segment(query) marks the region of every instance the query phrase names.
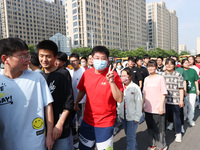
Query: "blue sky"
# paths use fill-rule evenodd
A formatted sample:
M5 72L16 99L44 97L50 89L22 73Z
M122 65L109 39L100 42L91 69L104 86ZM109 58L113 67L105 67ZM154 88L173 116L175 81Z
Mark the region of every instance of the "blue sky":
M188 50L192 50L196 49L196 41L197 37L200 37L200 0L164 0L166 5L169 10L175 9L179 20L179 44L186 44ZM146 0L146 3L153 2L157 2L162 0Z

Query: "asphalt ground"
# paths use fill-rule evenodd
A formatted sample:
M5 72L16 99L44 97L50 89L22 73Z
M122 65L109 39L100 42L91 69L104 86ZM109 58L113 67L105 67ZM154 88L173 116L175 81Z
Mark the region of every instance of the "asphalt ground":
M196 106L194 121L196 122L196 126L192 127L185 121L184 124L185 133L183 134L182 135L182 142L180 143L175 142L175 133L172 129L172 131L167 130L166 133L166 140L168 148L168 150L200 150L200 110ZM148 135L146 123L145 121L139 125L137 131L137 135L138 150L147 150L147 149L149 145ZM126 150L126 138L123 127L114 137L114 150Z

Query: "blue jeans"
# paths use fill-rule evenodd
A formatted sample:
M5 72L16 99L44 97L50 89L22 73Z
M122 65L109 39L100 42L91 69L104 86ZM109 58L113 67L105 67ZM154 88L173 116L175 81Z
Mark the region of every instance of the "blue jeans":
M136 150L138 149L137 145L136 136L136 132L138 125L138 123L134 123L134 121L127 121L125 116L123 120L121 117L122 122L125 132L126 136L127 146L126 150Z
M70 135L68 137L61 139L57 139L54 144L53 146L53 150L73 150L74 149L73 142L72 131L70 131Z

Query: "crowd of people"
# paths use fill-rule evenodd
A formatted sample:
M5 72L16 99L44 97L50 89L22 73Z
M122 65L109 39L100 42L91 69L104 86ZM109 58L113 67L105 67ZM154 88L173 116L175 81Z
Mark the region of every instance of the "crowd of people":
M119 62L112 64L109 63L109 50L103 46L97 46L93 48L91 53L80 58L79 54L75 53L71 53L69 57L69 61L73 69L67 67L68 58L67 54L58 51L58 47L53 41L45 40L38 43L36 47L37 53L29 53L27 44L19 38L8 38L0 40L0 52L1 60L4 64L4 70L0 72L0 149L5 150L25 150L30 149L47 150L71 150L75 149L86 150L92 150L96 147L98 150L113 149L113 137L116 133L114 129L121 123L123 126L126 136L126 150L137 150L136 132L139 124L144 121L144 115L148 130L149 138L149 150L166 150L168 147L166 141L166 129L172 130L174 128L176 138L175 142L182 142L182 135L185 131L184 122L186 119L191 126L195 126L194 116L196 105L200 110L199 95L200 55L193 56L183 59L181 64L176 56L170 56L164 60L161 56L153 60L148 54L142 57L129 57L127 63L122 64ZM166 128L166 121L168 125Z

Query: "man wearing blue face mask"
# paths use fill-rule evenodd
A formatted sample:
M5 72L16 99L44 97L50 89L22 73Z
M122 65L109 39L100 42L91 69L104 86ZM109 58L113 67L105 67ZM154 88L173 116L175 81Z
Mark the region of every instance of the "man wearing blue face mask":
M121 103L123 98L123 86L121 80L119 76L115 71L111 70L111 67L108 68L108 63L109 51L106 47L102 46L97 46L92 49L93 63L94 68L85 71L78 85L79 92L74 106L74 110L79 110L78 105L79 101L80 101L86 93L87 95L83 120L80 129L79 140L79 149L90 150L94 149L96 143L97 149L113 149L113 127L115 122L116 114L116 102Z

